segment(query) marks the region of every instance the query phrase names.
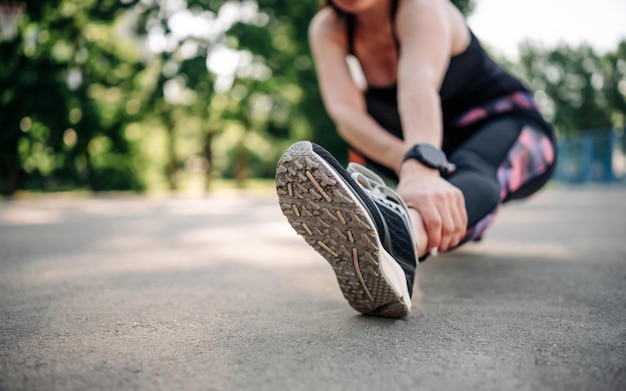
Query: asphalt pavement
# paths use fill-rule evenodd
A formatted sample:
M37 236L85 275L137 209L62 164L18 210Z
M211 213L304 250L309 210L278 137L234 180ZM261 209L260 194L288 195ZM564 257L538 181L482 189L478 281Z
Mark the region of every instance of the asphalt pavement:
M525 202L506 205L484 240L430 260L420 266L413 311L407 319L393 320L360 315L345 303L329 265L293 231L281 213L275 195L224 193L200 198L119 196L80 197L44 197L0 202L0 390L560 390L626 390L626 187L552 187Z

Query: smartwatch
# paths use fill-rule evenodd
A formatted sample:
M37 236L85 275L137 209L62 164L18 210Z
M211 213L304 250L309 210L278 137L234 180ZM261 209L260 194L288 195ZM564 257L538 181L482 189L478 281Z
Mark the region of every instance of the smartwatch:
M455 171L456 167L453 163L449 162L445 154L441 149L429 144L418 144L414 146L404 155L403 162L410 159L415 159L427 167L439 170L440 174L443 176L451 175Z

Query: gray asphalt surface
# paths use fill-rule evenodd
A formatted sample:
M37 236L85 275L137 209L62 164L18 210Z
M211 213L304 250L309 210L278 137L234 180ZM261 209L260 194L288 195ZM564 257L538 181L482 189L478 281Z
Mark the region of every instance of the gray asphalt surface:
M403 321L360 316L345 303L329 265L291 230L272 195L257 197L227 194L199 199L122 197L90 198L44 198L0 203L0 390L571 390L626 390L626 188L551 188L526 202L505 206L484 241L428 261L418 268L421 302L415 302L413 314Z

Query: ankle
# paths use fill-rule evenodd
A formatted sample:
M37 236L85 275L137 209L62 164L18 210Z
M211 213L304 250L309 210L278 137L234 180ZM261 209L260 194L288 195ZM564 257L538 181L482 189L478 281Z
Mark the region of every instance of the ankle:
M421 258L429 252L427 246L428 242L428 238L427 233L420 214L414 208L409 208L409 212L411 219L413 230L417 243L417 249L418 257Z

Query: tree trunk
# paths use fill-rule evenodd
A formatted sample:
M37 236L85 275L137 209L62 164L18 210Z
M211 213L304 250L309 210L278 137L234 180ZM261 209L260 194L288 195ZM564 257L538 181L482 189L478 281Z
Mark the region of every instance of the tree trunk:
M178 169L179 165L176 156L176 146L175 123L170 114L165 113L163 118L166 128L168 140L166 148L167 148L167 178L170 190L174 191L178 189L178 183L177 179L178 173Z
M235 165L235 172L236 186L241 189L245 187L248 174L248 155L245 147L243 141L238 144L236 148Z
M213 164L213 159L212 142L214 137L216 133L210 129L206 134L204 142L204 157L207 165L205 175L205 190L210 191L212 182Z
M11 196L17 191L17 186L20 166L19 161L19 156L17 146L17 140L14 142L10 142L9 149L2 160L2 166L0 166L0 194Z
M83 132L79 129L76 130L81 135L78 139L76 147L77 156L83 155L85 159L85 167L83 172L77 170L77 176L79 180L83 184L88 186L91 191L98 191L99 187L96 179L94 176L91 158L89 151L89 144L92 139L91 134L87 132Z

